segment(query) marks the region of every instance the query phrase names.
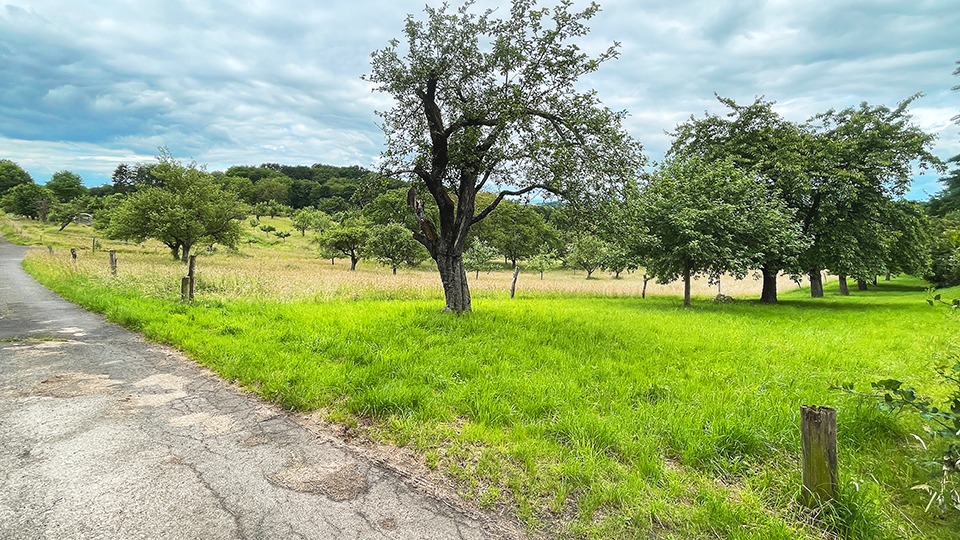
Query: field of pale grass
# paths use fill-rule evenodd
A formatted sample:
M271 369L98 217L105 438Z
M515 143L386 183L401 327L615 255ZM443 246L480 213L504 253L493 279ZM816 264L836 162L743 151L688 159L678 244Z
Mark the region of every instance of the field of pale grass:
M944 395L931 370L953 347L957 319L927 305L922 281L906 277L842 298L830 283L826 298L814 300L791 282L782 283L779 305L758 304L759 282L724 280L722 292L744 301L728 304L709 302L716 289L700 281L693 308L682 309L678 285L649 286L647 300L638 298L643 283L638 274L585 280L582 272L521 273L517 299L508 299L510 271L483 273L471 280L476 312L460 318L439 313L443 303L439 280L432 268L402 269L397 276L367 261L350 273L346 261L321 259L306 235L275 242L253 228L237 252L199 252L197 302L179 303L179 282L186 269L155 243L136 246L101 240L101 251L92 252L92 230L72 227L60 235L38 224L0 220L4 236L55 248L52 256L42 247L29 255L24 267L61 295L160 342L176 346L221 375L285 407L321 415L375 439L413 449L425 465L447 476L465 499L515 515L534 532L568 538L806 538L959 538L960 516L925 511L927 496L910 488L927 480L921 461L922 448L912 434L924 434L917 416L881 414L870 400L834 390L833 385L853 381L861 391L880 378L906 378L922 392ZM838 409L841 497L835 505L809 510L799 504L799 405L829 405ZM119 275L109 275L108 249L118 251ZM80 248L77 262L69 259L70 246Z

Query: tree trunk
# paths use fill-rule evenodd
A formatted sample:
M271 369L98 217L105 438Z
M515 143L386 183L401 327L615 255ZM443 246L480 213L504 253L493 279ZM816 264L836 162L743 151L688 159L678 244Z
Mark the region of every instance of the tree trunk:
M590 279L593 271L595 270L587 270L587 272L586 279Z
M440 253L436 260L442 283L446 302L443 312L452 312L457 313L468 312L472 310L470 293L462 260L462 256L453 256Z
M857 282L857 286L859 291L867 291L868 289L868 282L864 279L858 279Z
M891 281L891 273L889 272L887 272L885 276L885 281Z
M648 282L650 279L647 274L643 274L643 285L641 297L644 300L646 295Z
M688 258L684 263L684 306L687 307L691 306L691 269L692 265L690 260Z
M186 243L182 245L181 260L182 264L187 264L189 261L189 255L193 244L186 244Z
M777 303L777 283L778 269L774 269L767 266L764 266L761 270L763 282L760 303Z
M872 284L875 286L879 285L878 284L878 276L874 276L872 280Z
M847 282L847 276L842 274L838 276L840 294L844 296L849 296L849 290Z
M393 275L396 275L397 273L397 267L393 267L392 270Z
M359 258L351 254L350 258L351 264L350 269L351 271L355 271L357 263L359 259Z
M809 270L808 276L810 281L810 292L811 298L824 298L823 281L821 271L819 268L813 268Z

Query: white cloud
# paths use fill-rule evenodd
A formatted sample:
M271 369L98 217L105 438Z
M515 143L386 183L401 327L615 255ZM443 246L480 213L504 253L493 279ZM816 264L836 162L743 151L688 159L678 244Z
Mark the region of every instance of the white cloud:
M369 165L377 161L383 140L374 111L390 108L389 97L376 93L359 77L369 70L369 54L401 34L406 13L421 14L421 4L363 0L340 4L299 2L294 0L243 2L173 0L153 3L122 0L65 3L55 0L9 0L0 13L0 158L11 158L39 176L61 169L78 169L92 183L104 182L123 155L140 162L161 146L215 168L263 162L354 164ZM950 75L959 56L954 45L960 14L952 0L921 0L916 2L851 0L794 2L789 0L709 1L609 0L590 25L594 32L582 42L586 50L598 51L619 40L622 55L585 80L611 108L628 110L627 126L656 160L670 143L665 133L690 116L721 111L713 93L747 102L760 95L777 102L778 111L797 122L823 110L857 105L862 100L890 106L919 91L927 95L912 107L917 125L941 135L936 152L944 158L960 152L960 135L948 120L960 110L960 93L948 91L958 81ZM505 7L503 2L484 0L477 7Z

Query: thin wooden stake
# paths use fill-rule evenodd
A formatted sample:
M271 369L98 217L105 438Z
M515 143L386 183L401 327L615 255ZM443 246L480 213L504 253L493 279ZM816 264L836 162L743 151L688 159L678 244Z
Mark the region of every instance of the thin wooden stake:
M836 499L838 479L836 413L832 408L812 406L801 406L802 479L803 483L802 498L805 505L812 508Z
M513 278L511 287L510 294L511 299L513 299L515 295L516 284L517 282L518 276L520 272L520 267L516 266L514 270Z
M189 258L188 272L189 286L189 301L194 301L195 285L195 273L196 255L190 255Z
M94 237L92 241L92 247L91 252L94 253L96 252L97 244L97 239Z
M117 276L117 259L115 250L109 250L110 268L112 276Z

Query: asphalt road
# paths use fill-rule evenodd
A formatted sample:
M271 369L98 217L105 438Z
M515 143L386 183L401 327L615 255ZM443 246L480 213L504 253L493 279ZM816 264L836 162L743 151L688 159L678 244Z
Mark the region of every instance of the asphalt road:
M519 534L491 517L430 495L431 486L329 437L320 436L300 419L231 386L171 349L151 343L69 303L37 284L19 268L25 249L0 240L0 539L334 539L468 539L514 537Z

